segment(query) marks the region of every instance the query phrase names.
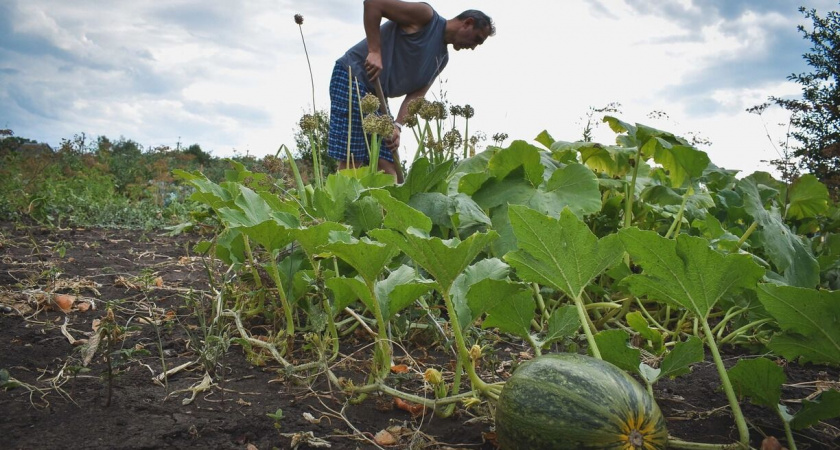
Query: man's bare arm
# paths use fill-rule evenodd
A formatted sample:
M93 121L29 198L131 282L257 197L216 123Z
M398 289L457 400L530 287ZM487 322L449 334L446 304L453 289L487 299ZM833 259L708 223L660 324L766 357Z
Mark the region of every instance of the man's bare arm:
M381 44L380 27L383 17L396 23L405 31L409 33L417 31L427 24L433 16L433 10L427 3L407 2L399 0L365 0L363 20L368 46L369 53L365 62L365 68L371 81L375 80L381 72L383 66L381 52Z

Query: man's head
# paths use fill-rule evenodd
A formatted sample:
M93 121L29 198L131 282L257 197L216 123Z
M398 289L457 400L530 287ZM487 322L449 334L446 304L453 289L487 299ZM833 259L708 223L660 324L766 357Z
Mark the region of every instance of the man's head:
M477 10L466 10L450 21L456 26L452 35L451 43L456 51L462 49L473 49L482 44L490 36L495 35L496 29L491 18L482 12Z

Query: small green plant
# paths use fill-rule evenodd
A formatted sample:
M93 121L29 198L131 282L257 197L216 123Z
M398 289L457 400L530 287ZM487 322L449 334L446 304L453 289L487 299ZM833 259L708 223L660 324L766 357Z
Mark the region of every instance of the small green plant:
M279 430L282 426L283 412L281 408L279 408L273 413L267 413L266 415L274 421L274 427Z

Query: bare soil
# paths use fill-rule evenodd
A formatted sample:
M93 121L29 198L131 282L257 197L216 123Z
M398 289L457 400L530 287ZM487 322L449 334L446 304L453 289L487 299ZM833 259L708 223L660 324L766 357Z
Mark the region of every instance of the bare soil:
M201 385L206 369L200 362L167 377L166 383L152 381L164 371L199 359L193 345L201 331L199 315L207 311L187 300L213 297L209 275L217 270L190 250L200 237L186 234L172 237L155 232L109 229L56 229L0 223L0 368L25 385L0 392L0 447L11 449L52 448L77 449L97 448L142 449L174 448L227 449L317 448L327 444L334 449L374 448L373 435L388 428L398 440L391 448L457 448L494 449L490 405L485 403L467 410L461 404L453 417L443 419L429 413L415 415L394 406L393 398L373 395L359 405L351 405L318 374L303 377L286 375L271 358L248 358L240 345L232 345L220 361L211 385L194 393L188 389ZM667 419L670 433L684 440L713 443L733 442L738 437L713 364L707 362L695 365L690 375L656 384L655 396ZM412 369L409 373L393 375L392 384L424 396L421 374L426 367L447 367L450 362L433 342L418 339L402 342L406 353L396 355ZM840 385L839 369L782 362L788 379L782 395L794 411L801 400L822 388ZM85 363L84 345L92 338L95 321L102 321L110 304L117 324L126 328L111 350L122 350L114 360L110 405L105 344ZM358 332L341 342L341 362L336 368L337 374L362 383L370 352L370 337ZM744 411L750 422L753 445L759 448L765 436L785 437L776 414L745 402ZM795 434L800 449L840 448L840 421L834 420ZM487 374L504 380L526 349L510 341L501 345L495 359L483 368ZM70 312L61 312L52 300L57 293L72 295L76 301ZM743 354L740 349L724 348L727 364L734 364ZM297 342L299 363L309 358ZM282 409L283 418L277 421L267 415Z

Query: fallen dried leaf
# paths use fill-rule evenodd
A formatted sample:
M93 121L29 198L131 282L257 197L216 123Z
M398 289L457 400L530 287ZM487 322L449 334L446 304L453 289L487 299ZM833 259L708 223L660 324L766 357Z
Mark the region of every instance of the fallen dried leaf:
M163 287L163 281L162 277L159 276L154 279L154 283L156 287L161 288Z
M397 397L395 397L394 402L397 408L408 412L412 414L412 416L417 416L423 413L424 409L424 406L420 404L411 403Z
M65 294L54 294L52 297L52 301L53 305L63 312L68 314L72 309L73 305L76 301L76 297L71 295Z
M388 446L397 444L397 440L391 433L386 430L379 430L374 437L374 441L379 445Z
M409 371L408 366L404 364L400 364L392 366L391 367L391 372L394 373L408 373Z

